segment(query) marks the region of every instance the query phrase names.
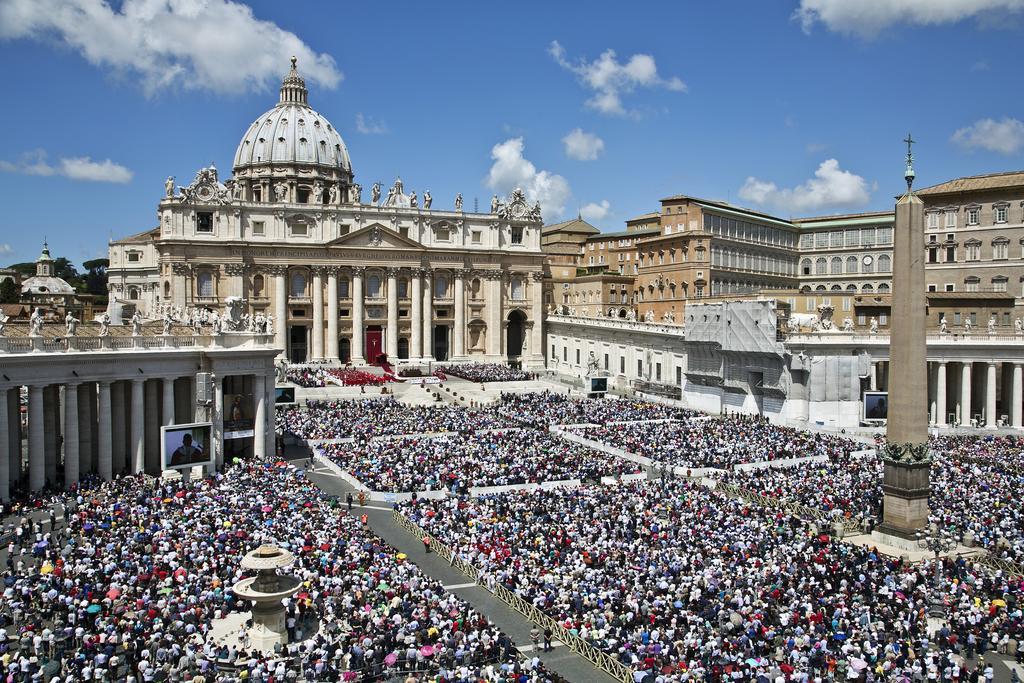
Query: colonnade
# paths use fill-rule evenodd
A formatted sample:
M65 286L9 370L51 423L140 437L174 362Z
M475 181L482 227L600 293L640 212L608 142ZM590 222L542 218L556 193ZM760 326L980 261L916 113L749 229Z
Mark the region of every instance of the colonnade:
M223 466L226 443L223 431L224 382L230 382L233 391L252 396L254 419L251 455L260 459L273 455L274 435L269 416L273 413L274 381L261 373L214 378L215 399L211 407L196 405L196 376L143 374L140 367L138 376L127 379L78 379L75 369L66 373L74 378L59 382L41 379L37 382L0 382L0 499L9 500L12 490L36 491L74 487L84 475L94 474L108 481L116 475L142 473L158 476L161 472L160 426L209 421L213 423L213 449L216 468ZM23 393L27 395L26 410L23 417L21 407ZM34 360L45 363L47 354L36 356ZM134 372L135 363L128 364Z
M959 359L928 361L929 423L937 428L955 425L994 428L1002 426L1020 428L1024 425L1024 361ZM888 390L888 361L872 361L869 385L872 390Z
M470 310L469 304L483 304L482 322L486 327L486 347L477 351L493 360L522 355L522 349L505 349L506 316L512 307L528 310L530 354L542 354L542 274L493 270L448 269L312 265L310 269L309 287L311 296L302 299L312 306L310 345L307 360L340 360L339 340L342 333L339 307L350 308L349 354L352 364L359 365L375 361L367 357L366 334L368 324L380 325L383 333L382 351L393 359L399 358L399 339L406 338L408 346L408 358L423 361L434 360L434 325L443 324L452 328L448 360L461 360L469 357L465 336L470 316L481 312ZM282 265L265 268L273 280L273 306L275 345L289 353L289 304L288 267ZM484 284L477 297L467 300L467 284L477 278ZM339 276L349 277L349 298L341 303L339 295ZM371 272L381 278L379 291L367 292L367 280ZM521 278L517 299L505 290L513 278ZM386 310L386 316L367 317L367 305ZM435 292L437 277L450 278L443 292ZM452 312L442 319L434 314L439 305ZM399 279L406 279L409 287L400 299Z

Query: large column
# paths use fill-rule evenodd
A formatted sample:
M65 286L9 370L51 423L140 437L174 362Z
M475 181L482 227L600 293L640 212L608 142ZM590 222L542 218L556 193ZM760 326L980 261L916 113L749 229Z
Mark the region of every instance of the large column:
M543 347L543 272L534 272L532 275L532 319L533 323L530 348L530 353L539 363L543 363L543 358L544 354Z
M1024 399L1024 387L1022 387L1022 363L1014 363L1012 371L1012 386L1010 412L1011 426L1018 428L1022 427L1022 399Z
M986 428L995 429L997 425L998 418L996 405L997 387L997 370L995 362L989 361L987 365L986 390L986 405L985 410Z
M936 381L932 378L937 375L936 364L928 362L928 396L929 418L929 424L935 424L937 421L937 400Z
M871 391L878 391L878 363L879 362L872 360L870 364L870 382L869 386Z
M97 457L97 473L104 481L109 481L113 475L113 449L112 416L111 381L100 381L98 385L98 416L96 428L98 437L97 442L98 446Z
M398 299L397 268L388 268L386 272L387 278L387 321L385 347L390 362L394 363L398 357Z
M946 361L941 361L937 363L936 374L936 406L937 418L935 422L936 426L946 426L946 421L947 409L946 405L947 387L947 365Z
M214 376L214 399L212 427L212 436L214 448L214 460L216 472L223 470L224 454L223 423L223 414L224 392L223 388L224 378L219 376Z
M69 489L79 482L80 463L79 446L79 423L78 384L67 383L65 387L64 462L64 487Z
M353 366L366 365L364 357L365 331L363 291L363 280L365 269L361 267L355 267L352 271L352 331L351 358Z
M972 372L972 361L966 361L961 363L961 372L960 391L961 391L959 420L961 426L970 426L971 414Z
M314 360L320 360L324 358L324 308L322 267L313 267L312 272L312 286L313 320L311 333L312 337L312 355Z
M421 271L417 269L412 271L411 278L411 314L410 318L411 330L411 341L410 356L417 359L424 357L423 346L423 332L422 313L423 309L422 290Z
M269 369L264 376L265 378L265 400L266 410L268 414L266 421L267 425L265 437L265 446L264 450L268 458L276 457L275 411L274 405L275 397L275 390L274 373L273 369Z
M429 269L424 271L423 276L422 306L423 354L424 360L433 360L434 353L433 334L433 288L432 273Z
M28 390L29 408L29 438L28 451L29 487L31 491L40 491L45 487L44 418L44 387L40 385L30 385Z
M253 397L256 403L254 421L254 458L259 459L265 459L269 456L266 451L267 412L266 379L263 374L255 374L254 379Z
M22 427L20 405L20 387L15 386L7 390L7 421L8 427L7 434L9 454L9 475L12 483L20 483L23 476Z
M128 417L126 409L125 392L127 385L123 382L112 383L110 394L111 398L111 430L115 424L117 429L112 439L112 473L123 473L129 470L127 463L128 441L124 435L129 431L124 429L128 422Z
M7 502L10 498L10 442L8 436L10 429L8 418L9 413L8 404L8 389L0 386L0 502Z
M464 358L466 354L465 343L466 321L465 290L465 271L460 269L455 271L454 276L454 305L455 309L454 322L454 359L460 359Z
M44 388L44 441L45 463L45 478L48 485L52 487L57 487L58 433L57 427L59 422L59 390L57 386L51 385Z
M502 344L502 275L501 271L492 271L488 273L487 288L487 352L492 361L500 360Z
M131 423L130 427L131 449L131 472L135 474L145 472L145 411L144 378L133 378L131 382Z
M145 470L148 474L159 475L162 469L162 464L160 460L160 427L157 379L151 379L145 383L144 388L145 413L144 426L145 458Z
M275 346L280 349L283 356L287 358L287 288L286 283L287 269L283 266L276 266L270 270L274 280L274 324Z
M339 359L339 339L338 335L339 319L338 286L337 268L331 266L328 270L327 289L327 304L328 308L327 315L327 326L326 357L330 360L335 361Z

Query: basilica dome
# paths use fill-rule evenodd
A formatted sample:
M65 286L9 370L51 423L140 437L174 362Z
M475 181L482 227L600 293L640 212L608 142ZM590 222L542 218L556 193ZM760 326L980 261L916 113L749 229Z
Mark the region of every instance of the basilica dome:
M307 104L308 93L304 81L297 71L295 58L292 58L291 69L282 82L279 103L254 121L243 136L236 151L233 166L237 176L239 169L250 167L264 167L269 164L293 166L320 166L328 176L341 175L351 177L352 172L350 158L344 142L330 122Z

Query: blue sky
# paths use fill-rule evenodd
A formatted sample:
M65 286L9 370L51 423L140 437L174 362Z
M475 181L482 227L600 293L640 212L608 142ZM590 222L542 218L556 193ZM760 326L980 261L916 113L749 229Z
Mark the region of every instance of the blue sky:
M0 0L0 64L6 77L0 120L7 139L0 152L0 264L34 259L45 235L54 252L78 261L106 254L106 240L152 227L166 175L185 185L197 169L214 161L226 177L239 137L257 116L274 105L288 56L295 53L310 90L310 103L338 128L349 147L357 179L365 187L401 176L407 189L431 190L436 207L450 207L457 191L465 194L467 210L520 184L543 203L546 222L581 212L603 230L620 230L626 217L657 209L659 198L677 192L722 199L788 217L888 208L902 184L902 137L914 132L919 186L963 175L1024 168L1024 99L1019 72L1019 47L1024 31L1024 0L802 0L628 3L378 3L252 2L247 6L225 0Z

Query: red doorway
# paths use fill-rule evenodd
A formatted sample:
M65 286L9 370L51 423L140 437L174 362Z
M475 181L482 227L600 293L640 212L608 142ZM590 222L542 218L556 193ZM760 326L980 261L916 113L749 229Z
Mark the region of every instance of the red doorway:
M365 358L368 364L372 365L376 365L376 360L379 355L383 353L382 340L382 328L378 325L368 326L365 333Z

